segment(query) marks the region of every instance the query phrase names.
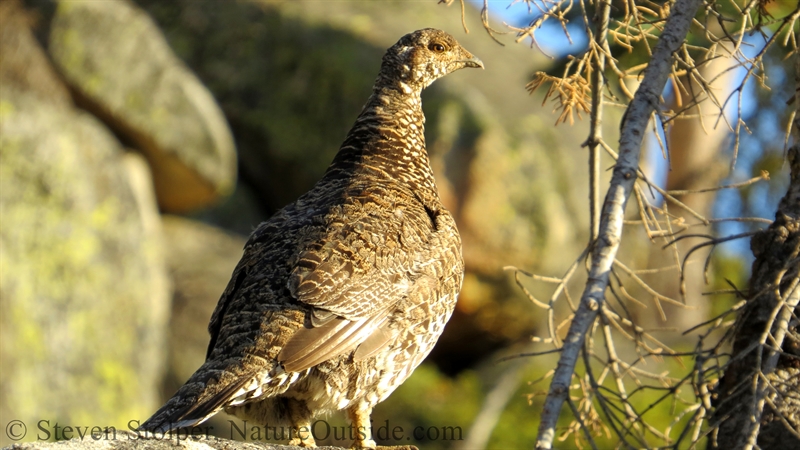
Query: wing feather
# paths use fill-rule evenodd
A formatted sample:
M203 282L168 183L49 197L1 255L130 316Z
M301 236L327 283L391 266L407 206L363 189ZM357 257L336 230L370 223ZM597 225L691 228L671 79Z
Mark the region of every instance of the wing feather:
M428 220L422 204L407 204L401 205L378 187L371 187L369 191L362 191L349 197L346 203L333 208L319 221L326 224L320 228L318 234L311 235L299 248L293 261L287 286L294 297L303 304L332 313L343 318L354 321L393 307L406 296L420 267L433 244L423 237L436 232ZM342 221L340 217L348 217L347 222Z
M288 372L300 372L321 363L353 350L368 338L378 328L388 319L388 310L383 313L354 321L337 318L317 327L299 329L284 347L278 357L284 368Z
M357 361L365 360L377 354L384 349L396 338L398 333L394 330L384 327L379 327L365 340L358 347L354 355L354 360Z

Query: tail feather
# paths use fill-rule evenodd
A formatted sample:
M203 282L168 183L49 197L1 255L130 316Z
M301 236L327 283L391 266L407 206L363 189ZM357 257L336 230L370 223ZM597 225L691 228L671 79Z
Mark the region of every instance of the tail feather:
M185 406L177 406L174 404L186 404L185 399L180 399L180 391L151 417L140 426L140 430L149 431L167 432L176 429L198 425L212 416L229 403L229 402L250 379L245 378L226 387L210 397L198 401L190 402Z
M208 368L208 363L202 366L165 404L140 426L138 430L164 433L180 428L193 426L203 422L218 412L238 396L242 395L244 390L250 389L255 375L248 376L243 374L235 375L224 370Z

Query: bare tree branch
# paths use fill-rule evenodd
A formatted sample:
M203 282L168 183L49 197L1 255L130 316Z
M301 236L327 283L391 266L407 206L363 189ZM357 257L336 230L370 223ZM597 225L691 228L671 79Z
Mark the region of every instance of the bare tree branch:
M596 27L591 53L593 57L592 86L592 109L590 119L590 133L585 145L589 147L590 227L590 240L594 241L598 236L600 213L599 209L600 201L600 148L602 139L603 94L605 86L605 79L604 74L605 68L608 27L611 6L609 0L598 0L598 4L594 19Z
M685 122L697 122L705 134L721 125L732 134L735 160L742 130L751 132L742 115L747 83L769 90L767 68L772 67L766 50L783 44L783 56L797 53L799 5L786 5L768 0L671 2L621 0L610 10L608 0L510 0L525 3L533 17L526 26L503 25L516 34L516 43L529 39L537 48L536 31L558 22L569 40L566 25L580 21L589 39L588 49L577 55L566 55L561 76L537 71L526 87L531 92L547 85L543 103L554 101L558 124L589 114L591 131L583 145L589 152L590 244L561 277L542 276L512 267L515 281L534 305L546 311L546 331L532 337L534 342L552 345L552 350L516 354L505 359L561 353L559 365L535 382L552 378L539 430L538 449L573 438L577 447L600 445L598 439L613 439L618 448L697 448L705 439L712 448L736 433L745 435L744 446L767 448L761 438L776 429L785 430L784 439L796 439L800 434L796 419L800 405L800 339L798 335L800 282L791 268L800 266L800 256L785 257L784 269L747 290L725 279L732 289L712 288L710 295L732 294L738 302L708 321L705 313L685 315L704 322L676 325L674 313L661 307L684 297L683 279L687 269L702 274L707 285L711 256L692 261L687 258L724 242L750 236L792 236L794 222L753 217L709 218L710 210L699 207L694 200L721 189L740 189L758 181L770 181L766 172L747 181L724 184L707 178L706 162L676 158L669 147L686 149L689 143L672 140ZM662 188L646 177L645 167L638 164L643 134L653 134L671 170L691 170L705 183ZM601 126L604 107L624 107L634 99L623 118L619 154L602 139ZM615 162L612 182L601 211L598 204L599 152L602 148ZM583 261L589 276L579 304L572 301L568 286ZM638 250L667 249L669 259L641 268ZM734 222L748 223L746 232L720 238L711 224ZM539 301L523 282L523 275L536 283L555 284L555 292ZM699 339L693 351L673 351L667 344L680 345L678 334L686 338L690 332ZM669 293L673 288L657 284L674 273L681 287L681 297ZM659 102L666 78L671 81L674 98L666 107ZM567 426L554 429L565 401L573 414ZM736 71L744 75L733 91L719 87ZM480 18L491 37L496 36L487 19L490 2L484 1ZM648 297L667 328L650 323ZM636 211L624 220L624 210L631 193L635 194ZM684 35L675 34L676 10L684 16ZM742 316L757 315L758 327L742 327ZM635 253L616 254L623 238ZM583 357L582 376L575 375L578 355ZM674 245L699 236L704 239L681 247ZM800 193L783 202L800 206ZM705 5L696 16L685 5ZM755 230L757 223L767 224L771 234ZM739 427L737 413L750 422L747 427ZM669 421L663 417L664 406L675 414ZM759 34L764 43L745 38L749 34ZM797 158L795 149L787 152L790 162ZM641 229L629 227L622 236L623 225L641 225ZM730 60L730 67L709 68ZM645 51L653 60L640 63ZM794 372L786 370L786 361L791 361ZM728 105L738 113L726 114ZM695 31L688 40L685 30ZM675 363L686 372L676 372ZM703 286L691 286L694 293Z
M619 157L615 166L610 186L604 202L598 238L593 245L591 271L577 311L570 327L544 406L536 444L536 449L552 449L555 429L562 406L569 393L569 388L576 362L587 332L597 317L598 312L604 301L610 271L618 249L622 232L625 207L637 177L641 144L649 119L659 103L660 96L671 70L673 54L685 40L694 16L700 5L700 0L678 0L674 5L645 72L643 80L623 118Z

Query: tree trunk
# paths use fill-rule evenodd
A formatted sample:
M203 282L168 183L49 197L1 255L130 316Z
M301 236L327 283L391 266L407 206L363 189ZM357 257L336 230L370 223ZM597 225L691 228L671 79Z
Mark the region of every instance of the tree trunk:
M800 326L798 322L800 290L800 110L794 118L793 129L795 143L788 153L788 163L790 167L790 185L779 205L773 225L751 238L751 248L756 259L753 264L748 303L737 318L734 330L732 360L726 367L718 390L712 424L720 427L712 436L709 448L730 449L748 448L775 449L800 448ZM794 105L800 108L800 58L797 58L795 79L797 88Z

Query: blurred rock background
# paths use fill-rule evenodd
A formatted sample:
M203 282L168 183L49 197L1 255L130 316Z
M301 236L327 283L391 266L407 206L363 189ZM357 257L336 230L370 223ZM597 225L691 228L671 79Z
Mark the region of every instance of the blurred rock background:
M498 353L526 345L543 320L501 267L509 265L548 274L561 274L586 243L585 156L580 148L586 124L554 129L555 116L523 90L531 71L550 63L526 46L500 46L484 35L477 13L466 15L471 34L463 32L457 8L446 9L435 2L162 2L157 0L88 2L7 0L0 2L0 384L0 423L21 419L29 429L24 441L36 439L37 422L126 427L129 420L145 420L202 362L207 344L206 323L239 257L249 230L311 187L326 168L370 92L384 50L405 33L424 27L444 28L484 61L488 70L461 73L438 82L423 93L428 147L442 196L456 218L463 237L467 274L456 312L434 352L412 378L373 414L374 421L404 427L461 427L465 437L486 396L503 372L528 366L497 365ZM508 446L527 445L535 433L527 397L520 392L502 418L495 442ZM455 448L459 441L421 440L425 448ZM226 437L226 415L215 421ZM521 375L510 379L529 394ZM543 287L531 287L540 298L550 297ZM12 443L7 435L0 435L0 446ZM615 141L612 120L607 141Z

